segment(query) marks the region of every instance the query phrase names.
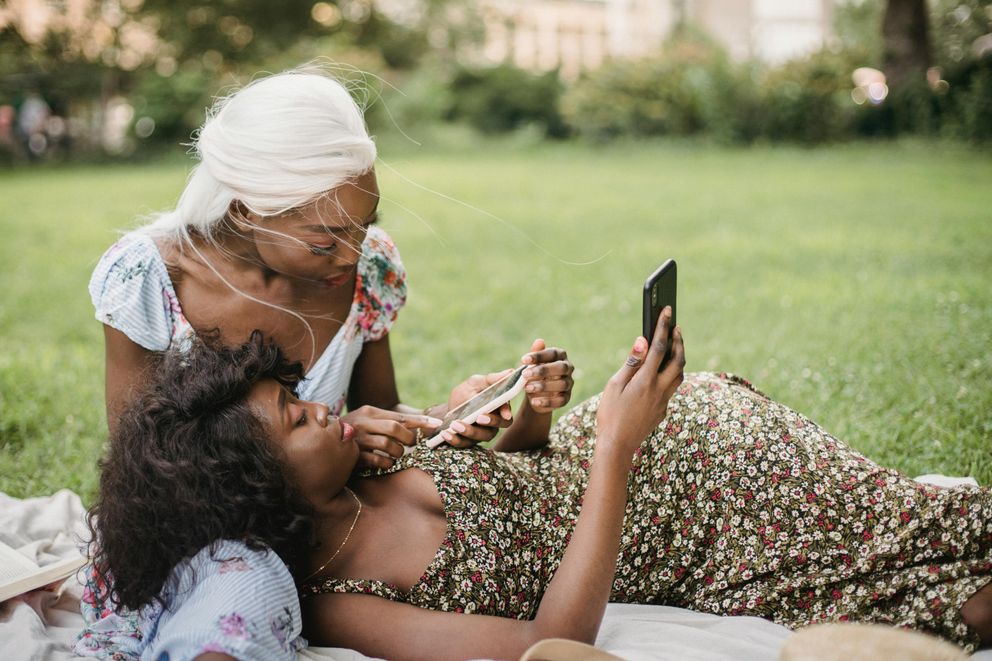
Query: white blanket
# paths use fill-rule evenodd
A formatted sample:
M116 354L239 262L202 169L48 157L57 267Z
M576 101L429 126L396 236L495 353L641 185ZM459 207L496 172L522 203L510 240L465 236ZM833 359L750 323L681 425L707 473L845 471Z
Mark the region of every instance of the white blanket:
M609 604L597 640L596 645L630 661L763 661L776 659L785 639L792 633L787 629L757 617L720 617L672 607L619 604ZM0 604L0 657L3 661L76 659L70 651L83 622L78 608L83 586L71 578L58 593L35 591ZM0 540L45 564L58 558L83 532L84 509L77 495L66 489L49 497L19 500L0 493ZM313 661L363 661L370 658L349 649L312 647L301 653L298 658ZM954 484L976 484L969 478L947 478L943 476L924 476L921 480L947 486ZM980 661L992 661L992 650L985 650L973 656Z

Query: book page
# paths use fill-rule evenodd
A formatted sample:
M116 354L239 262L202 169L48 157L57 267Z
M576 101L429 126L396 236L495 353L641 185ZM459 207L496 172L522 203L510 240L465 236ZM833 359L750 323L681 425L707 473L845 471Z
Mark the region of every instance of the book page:
M63 580L70 576L88 561L85 557L77 553L41 567L7 545L0 543L0 602L23 593Z
M0 542L0 586L11 583L15 580L31 574L40 568L26 557L11 547Z

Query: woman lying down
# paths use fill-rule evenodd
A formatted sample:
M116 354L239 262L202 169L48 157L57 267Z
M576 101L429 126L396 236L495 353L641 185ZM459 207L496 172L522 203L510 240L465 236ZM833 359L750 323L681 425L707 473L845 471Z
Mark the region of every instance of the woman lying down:
M302 371L256 332L248 343L234 349L197 344L188 354L167 356L149 390L127 409L111 440L92 517L99 584L91 586L108 610L90 614L75 651L156 659L291 659L304 643L352 648L370 656L398 659L516 658L537 639L562 637L594 642L607 601L673 605L716 614L761 616L792 628L823 621L878 621L934 633L971 650L992 641L992 491L975 488L942 489L918 484L857 454L812 422L730 375L683 374L684 354L680 330L673 329L674 358L659 372L662 349L641 337L602 393L565 414L537 446L513 452L419 445L387 470L354 473L358 451L349 428L327 414L326 407L293 396ZM115 630L112 612L139 611L138 630ZM666 312L655 335L669 337Z

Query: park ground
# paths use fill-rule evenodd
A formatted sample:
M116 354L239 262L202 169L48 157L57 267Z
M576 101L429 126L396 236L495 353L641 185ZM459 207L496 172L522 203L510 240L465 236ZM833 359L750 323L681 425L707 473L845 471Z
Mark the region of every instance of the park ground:
M875 460L913 475L928 472L973 476L992 485L992 158L983 152L943 143L868 143L810 149L791 147L724 148L692 143L622 144L606 147L509 141L384 150L379 168L384 228L397 240L410 278L409 301L390 337L401 393L405 402L421 406L442 400L452 385L469 374L510 367L538 336L567 349L577 369L574 403L596 392L621 362L640 329L640 287L645 276L667 256L679 262L679 319L686 341L689 371L731 371L744 375L770 396L799 410ZM176 157L140 164L70 165L0 172L0 491L20 497L46 494L67 486L91 501L104 434L102 333L87 295L88 276L103 250L141 215L173 204L184 182L189 162Z

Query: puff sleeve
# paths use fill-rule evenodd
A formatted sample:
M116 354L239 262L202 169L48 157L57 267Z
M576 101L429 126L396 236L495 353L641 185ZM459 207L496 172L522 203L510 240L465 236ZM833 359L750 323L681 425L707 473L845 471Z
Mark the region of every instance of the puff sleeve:
M204 549L186 563L174 570L174 589L158 621L147 627L147 646L142 652L140 659L180 661L190 660L206 652L222 652L239 659L295 660L297 651L307 646L301 635L302 623L299 601L293 580L287 568L273 551L250 550L242 542L228 540L220 543L214 550Z
M89 291L97 320L122 332L138 345L153 351L164 351L170 347L176 329L183 321L170 277L156 245L150 237L136 232L123 237L104 253L93 272L89 284Z
M359 263L358 300L358 321L363 341L368 342L379 340L388 333L396 319L400 308L405 304L407 296L406 272L402 263L399 252L392 240L381 228L373 226L370 230L363 245L363 254Z

